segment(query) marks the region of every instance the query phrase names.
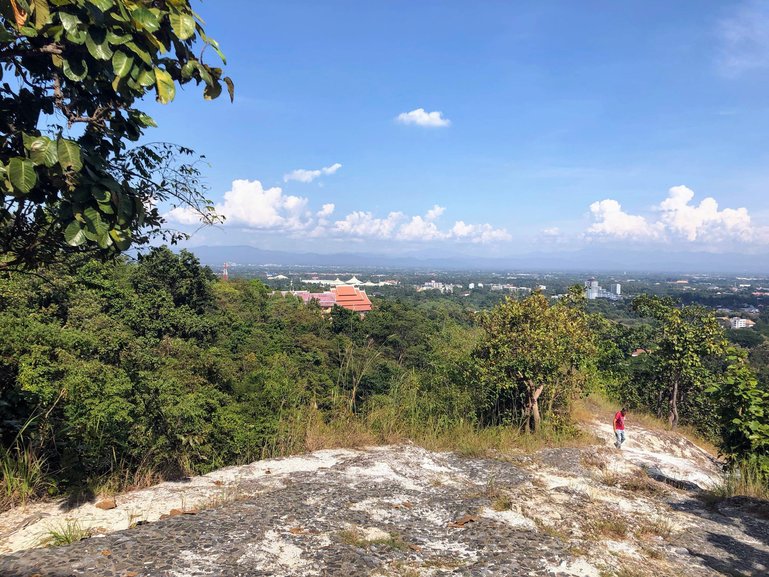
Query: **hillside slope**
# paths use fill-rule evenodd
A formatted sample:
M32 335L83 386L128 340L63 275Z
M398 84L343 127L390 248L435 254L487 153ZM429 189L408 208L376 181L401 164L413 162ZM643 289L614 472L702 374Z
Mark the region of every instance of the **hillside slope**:
M681 437L635 427L623 452L611 448L609 427L595 423L596 446L550 449L535 454L493 459L464 458L450 453L434 453L411 445L376 447L365 450L329 450L224 469L183 482L167 483L116 497L116 508L104 511L89 503L66 511L61 504L39 504L0 515L0 552L11 553L0 559L0 575L61 577L65 575L181 577L224 575L338 575L355 576L524 575L583 576L766 575L769 562L769 511L737 498L708 505L696 491L718 481L719 469L708 454ZM66 547L23 550L38 545L50 530L62 526L69 518L96 534L91 538ZM177 514L160 520L174 508Z

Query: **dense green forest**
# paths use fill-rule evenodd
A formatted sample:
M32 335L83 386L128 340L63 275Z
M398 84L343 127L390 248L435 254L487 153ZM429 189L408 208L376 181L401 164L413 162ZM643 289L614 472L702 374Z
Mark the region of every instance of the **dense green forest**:
M447 300L379 298L365 318L337 306L329 315L295 297L277 294L258 280L220 281L189 252L156 247L132 262L125 259L105 263L78 257L36 273L5 273L0 280L0 404L4 505L42 494L87 493L106 487L115 489L203 472L226 465L316 448L318 435L333 429L343 432L338 444L353 443L356 433L373 442L444 436L456 439L474 431L513 431L540 437L576 435L569 416L572 401L596 391L632 408L651 411L669 420L671 426L690 424L716 444L735 467L749 463L753 471L769 471L769 350L763 340L748 350L730 343L709 310L656 297L639 297L632 306L637 321L627 325L587 311L580 289L555 302L538 293L520 300L511 299L478 314Z

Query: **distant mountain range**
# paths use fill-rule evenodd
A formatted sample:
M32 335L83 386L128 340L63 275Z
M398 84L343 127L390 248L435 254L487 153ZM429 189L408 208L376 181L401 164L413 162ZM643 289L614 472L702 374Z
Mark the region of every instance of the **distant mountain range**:
M304 266L311 267L337 266L416 269L481 270L582 271L622 271L670 273L721 273L769 275L769 254L710 253L700 252L657 252L613 250L605 247L559 252L543 252L497 258L472 256L457 254L436 254L432 252L409 253L403 255L368 253L338 253L326 254L265 250L254 247L242 246L201 246L188 249L197 255L203 264L218 266L226 262L248 265Z

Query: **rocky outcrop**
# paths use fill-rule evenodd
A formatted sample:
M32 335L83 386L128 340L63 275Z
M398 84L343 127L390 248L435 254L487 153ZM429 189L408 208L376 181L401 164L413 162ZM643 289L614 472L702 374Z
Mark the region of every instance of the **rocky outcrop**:
M644 448L639 430L623 453L609 447L608 441L597 446L551 449L535 454L482 459L432 452L413 446L376 447L365 450L331 450L226 469L179 483L168 483L118 497L115 509L103 510L87 505L66 512L38 507L25 513L32 521L24 525L18 511L13 522L7 512L0 520L5 551L29 545L45 536L45 529L68 518L91 530L93 537L65 547L17 551L0 558L0 575L60 577L72 575L141 577L296 575L338 576L543 575L561 576L638 575L765 575L769 566L769 519L747 501L737 499L709 505L694 491L654 479L664 477L700 486L717 478L718 468L711 458L688 442L646 431L651 448ZM175 508L178 514L159 520Z

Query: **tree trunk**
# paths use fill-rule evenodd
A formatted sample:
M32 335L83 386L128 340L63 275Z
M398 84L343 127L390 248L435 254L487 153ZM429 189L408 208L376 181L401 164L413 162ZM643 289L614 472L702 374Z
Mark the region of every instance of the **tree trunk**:
M540 427L541 417L539 409L538 400L544 388L544 384L535 388L534 383L530 382L529 385L529 389L531 393L530 399L531 417L533 421L533 425L534 433L539 432Z
M669 426L673 429L677 428L678 420L678 413L677 404L679 387L678 380L676 377L673 382L673 388L671 393L670 402L670 409L668 421L669 421Z

